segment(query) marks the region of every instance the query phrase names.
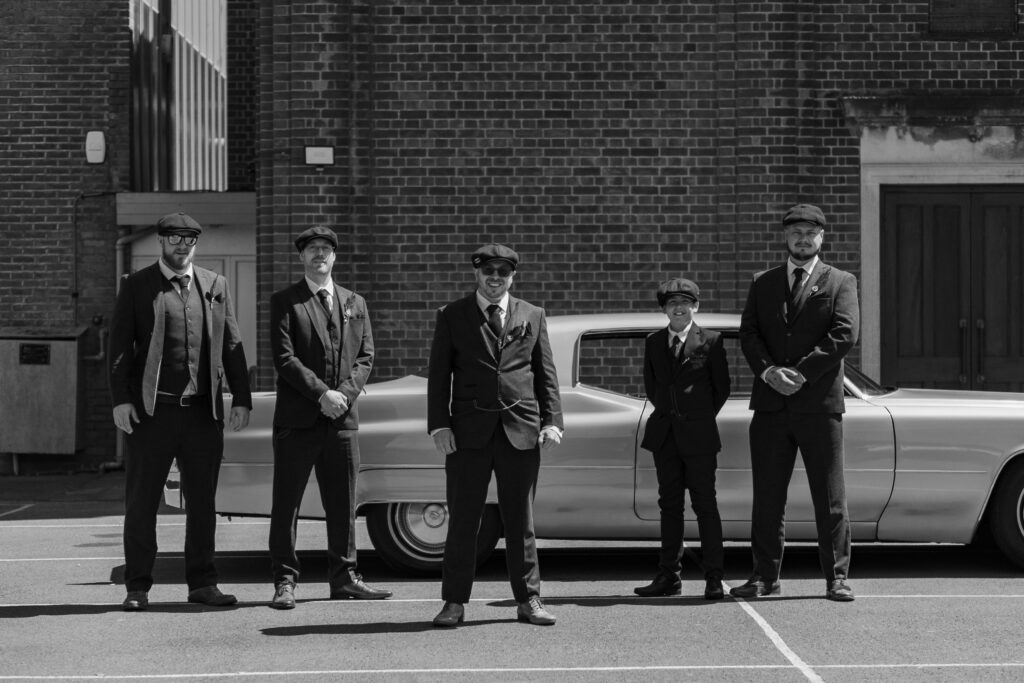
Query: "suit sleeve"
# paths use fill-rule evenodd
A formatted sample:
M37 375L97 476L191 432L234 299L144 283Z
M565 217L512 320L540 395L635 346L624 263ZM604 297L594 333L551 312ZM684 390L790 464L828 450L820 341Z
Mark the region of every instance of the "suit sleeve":
M710 350L710 370L713 398L715 405L716 414L722 409L731 392L731 380L722 335L717 335L716 339Z
M232 407L241 407L252 408L251 388L249 383L248 368L240 333L234 313L229 289L226 280L221 276L217 277L219 287L215 286L214 291L222 290L224 294L225 311L222 361L228 384L232 394Z
M539 314L538 339L533 350L532 362L534 377L534 390L538 400L542 428L552 426L564 429L557 374L549 341L544 311L541 309Z
M295 332L294 307L289 303L286 290L272 295L270 317L271 324L270 337L273 361L280 378L302 395L316 403L329 388L314 372L304 365L295 353L293 337Z
M451 428L451 414L450 409L453 365L452 358L454 352L449 324L442 308L437 311L433 338L430 353L428 376L428 389L427 394L428 408L427 433L438 429Z
M128 379L134 361L136 344L133 299L133 287L130 279L126 277L122 281L117 297L111 324L108 347L108 362L109 384L113 406L133 402Z
M856 343L859 330L859 308L856 277L849 273L843 273L843 277L836 292L831 324L827 332L809 353L798 361L795 366L810 384L821 378L824 374L838 365Z
M374 358L374 345L370 320L366 303L362 296L356 296L356 303L358 310L362 312L364 319L362 330L362 335L359 341L359 347L353 359L350 376L342 382L338 389L346 398L349 405L353 404L363 390L372 369Z
M741 315L739 334L741 349L748 364L756 378L760 378L764 371L774 363L763 338L758 315L759 278L756 274L750 285L745 305Z

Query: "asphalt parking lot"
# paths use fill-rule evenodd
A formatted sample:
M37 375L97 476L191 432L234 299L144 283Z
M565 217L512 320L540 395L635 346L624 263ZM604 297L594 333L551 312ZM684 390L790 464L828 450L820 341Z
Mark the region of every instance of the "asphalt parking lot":
M396 597L386 602L329 601L327 594L322 524L307 521L299 527L305 574L297 592L298 608L283 612L270 609L269 560L266 553L267 521L256 519L221 520L218 531L220 587L239 596L240 604L223 610L186 603L181 552L184 530L182 516L168 508L160 518L160 550L149 612L122 613L121 476L115 474L60 477L0 477L0 680L115 680L620 681L624 680L809 681L1018 681L1024 678L1024 574L994 553L953 546L855 546L851 582L858 599L849 605L825 601L814 549L798 546L787 551L781 598L708 603L700 597L704 585L692 563L686 568L682 597L646 599L634 597L632 587L648 582L655 570L653 544L542 542L541 561L545 601L560 621L551 628L517 623L500 553L482 568L464 626L453 630L433 630L429 621L441 606L438 580L396 576L374 556L365 535L360 537L361 569L369 583L393 589ZM727 548L726 582L740 584L749 570L749 552L741 543Z

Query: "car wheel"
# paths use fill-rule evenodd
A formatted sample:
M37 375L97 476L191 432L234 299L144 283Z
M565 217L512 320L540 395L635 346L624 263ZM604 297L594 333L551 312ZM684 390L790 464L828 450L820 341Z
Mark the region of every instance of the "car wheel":
M374 547L388 566L404 574L439 575L441 571L444 549L448 528L448 507L442 503L431 502L427 503L397 503L371 505L366 513L367 530ZM495 505L485 506L477 541L477 565L482 564L492 553L502 533L500 514Z
M1024 463L1018 463L1001 478L993 500L990 519L992 533L999 548L1009 559L1019 566L1024 567Z

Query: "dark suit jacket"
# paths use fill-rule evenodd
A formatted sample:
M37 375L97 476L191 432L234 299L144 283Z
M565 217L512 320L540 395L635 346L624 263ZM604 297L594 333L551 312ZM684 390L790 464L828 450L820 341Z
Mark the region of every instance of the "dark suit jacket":
M859 312L856 277L819 261L802 291L793 322L787 322L786 312L788 284L785 265L755 275L741 318L740 339L743 353L755 376L750 403L750 409L765 411L788 410L805 413L844 413L843 382L843 358L858 340ZM794 367L806 377L805 385L791 397L784 397L759 378L763 371L773 365Z
M119 291L111 324L109 344L109 378L113 406L133 402L140 416L154 413L165 331L165 310L163 292L174 288L163 275L158 264L150 266L124 278ZM223 420L222 382L226 377L232 393L232 405L252 408L247 364L225 277L193 264L195 286L205 305L205 341L211 353L210 363L211 409L214 419Z
M353 430L359 426L357 400L371 372L374 356L374 348L369 315L363 297L334 283L334 303L341 306L342 329L341 333L342 347L338 371L339 381L336 386L329 386L324 379L326 375L326 350L329 344L328 332L320 310L321 305L304 279L273 294L270 301L271 347L274 365L277 371L277 391L274 424L281 427L304 428L312 426L321 413L319 399L328 389L343 392L348 402L349 410L333 422L335 428Z
M547 334L546 322L543 309L510 296L505 328L500 340L495 337L478 306L475 293L438 309L431 351L428 381L428 432L444 427L453 429L456 448L480 448L486 445L499 424L503 427L510 441L517 449L524 450L536 447L541 428L548 426L563 427L558 381Z
M730 395L730 379L727 361L720 332L706 331L693 323L678 358L672 354L668 344L668 329L664 328L649 335L646 340L644 360L644 377L647 396L654 409L647 422L642 447L655 452L668 438L673 436L679 453L717 453L722 447L715 417Z

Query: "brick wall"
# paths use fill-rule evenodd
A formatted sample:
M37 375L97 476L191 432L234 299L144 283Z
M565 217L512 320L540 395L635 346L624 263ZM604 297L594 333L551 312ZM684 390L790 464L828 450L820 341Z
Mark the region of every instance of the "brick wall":
M227 119L228 191L251 191L255 189L256 162L257 54L256 36L258 11L257 0L227 0L227 74L228 102Z
M0 5L0 102L3 124L0 128L0 308L5 326L71 328L86 324L85 354L99 353L98 327L91 325L95 316L109 317L114 295L113 243L116 238L112 192L119 189L128 171L128 69L129 47L128 2L105 0L85 3L70 0L36 3L1 0ZM102 362L86 361L87 445L83 460L97 462L111 457L113 440L106 377ZM106 133L107 161L97 166L85 163L85 134L93 129Z

